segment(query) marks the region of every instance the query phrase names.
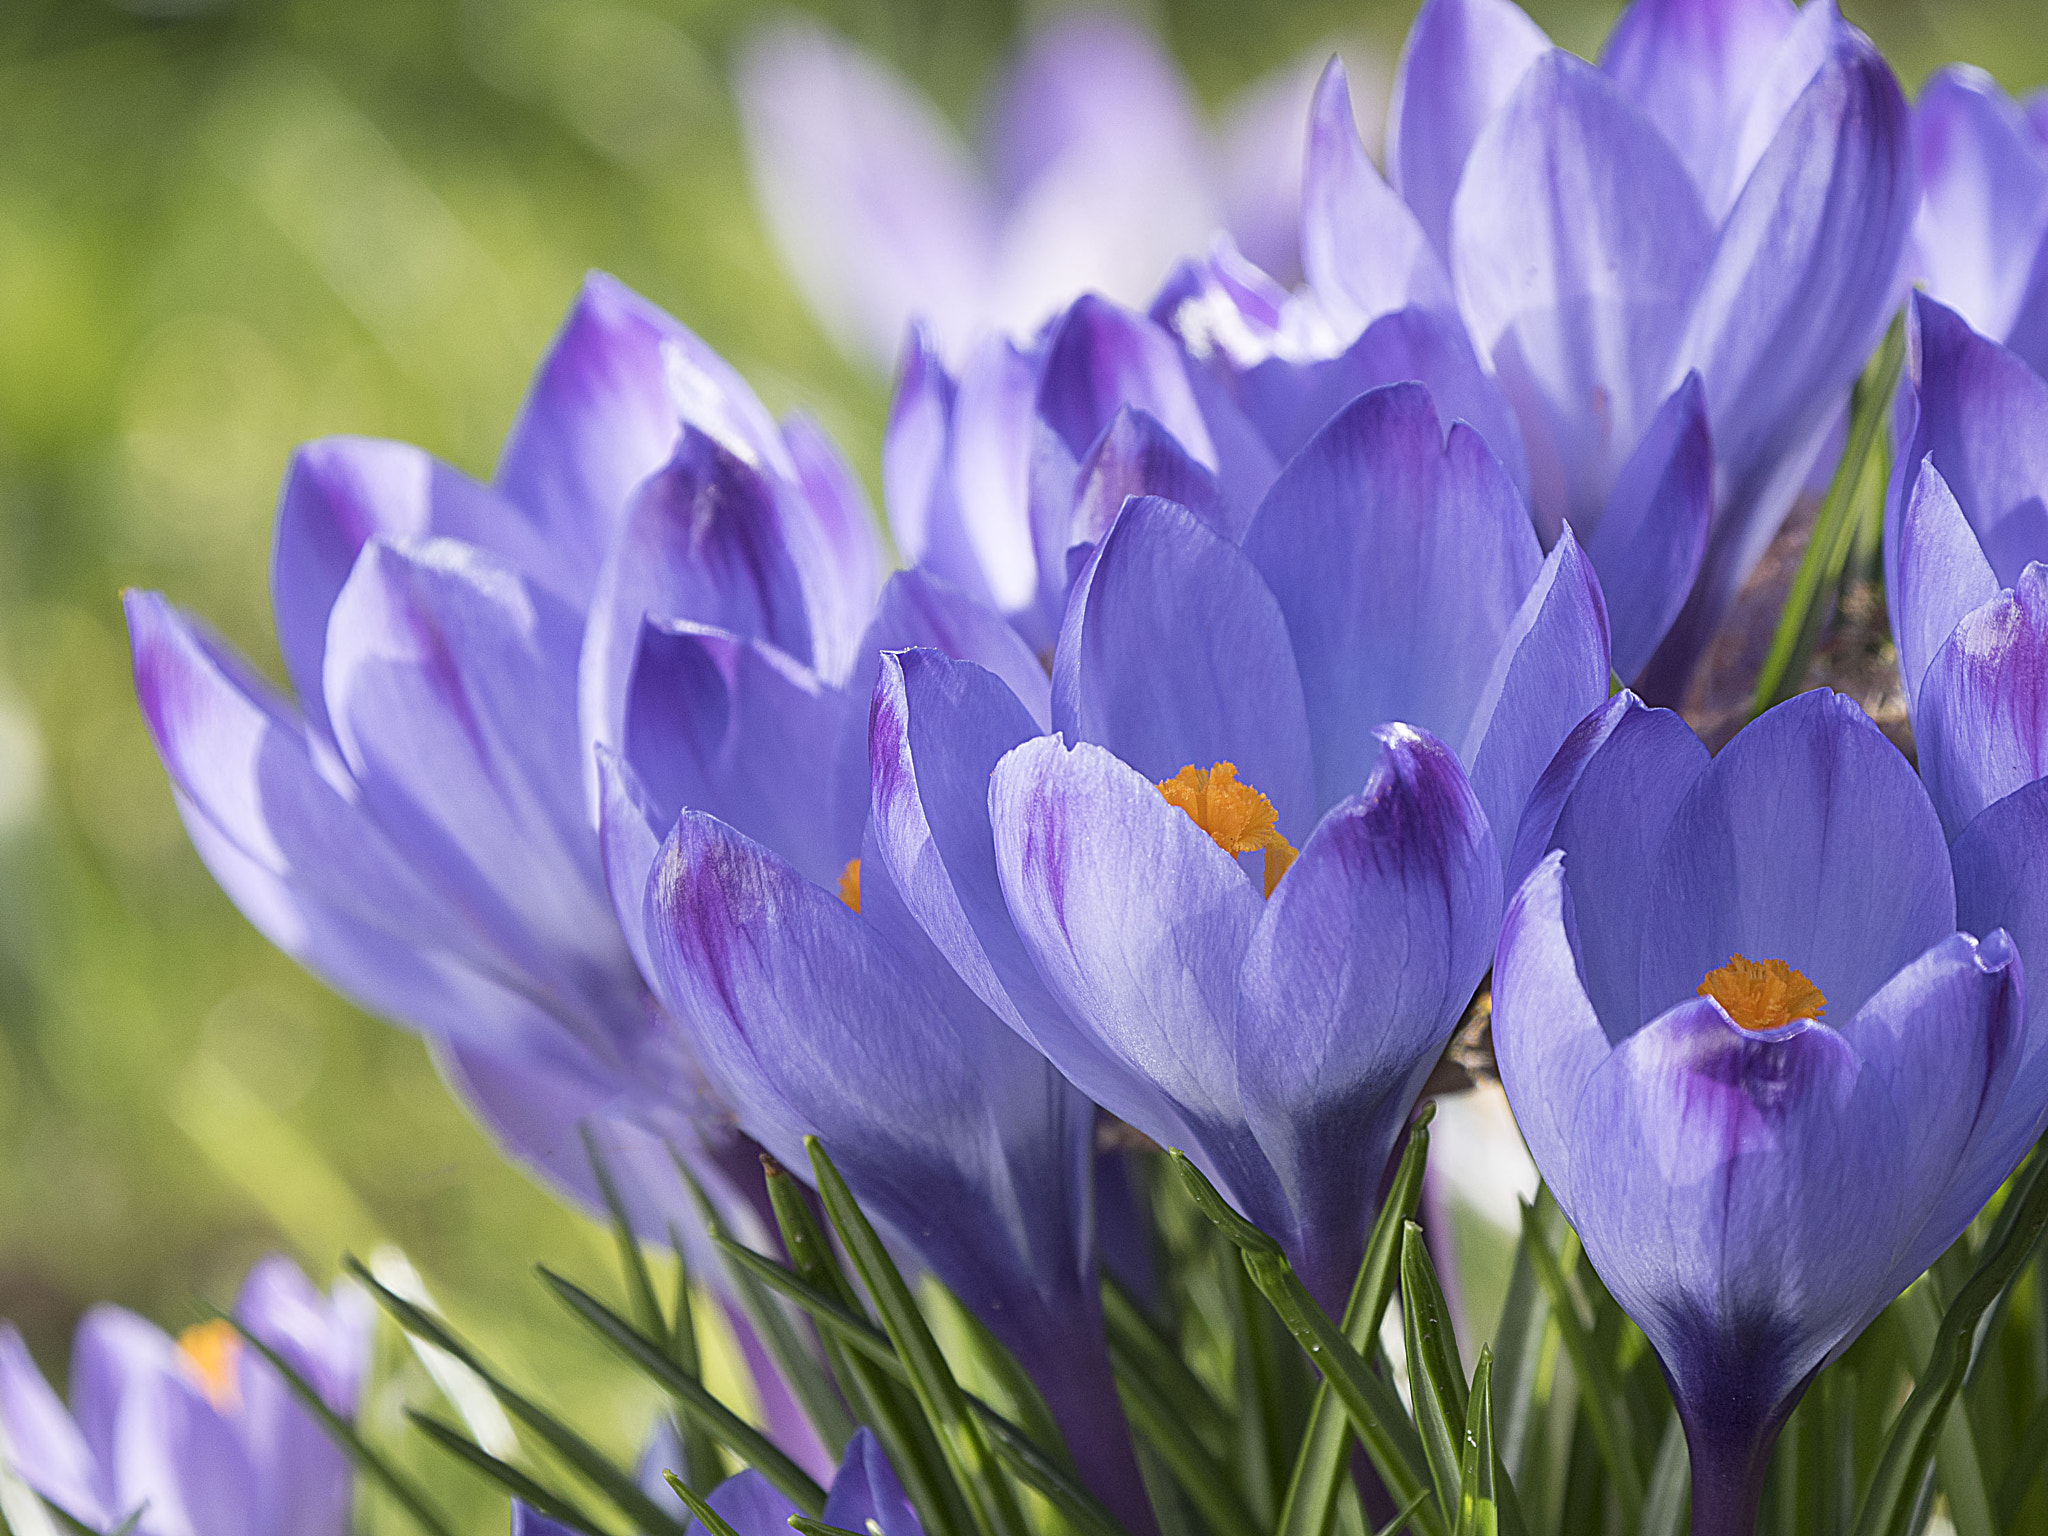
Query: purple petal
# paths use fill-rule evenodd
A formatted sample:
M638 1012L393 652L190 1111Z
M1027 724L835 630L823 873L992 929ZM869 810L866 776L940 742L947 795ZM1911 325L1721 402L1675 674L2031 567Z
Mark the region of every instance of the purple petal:
M2048 557L2048 383L2012 353L1970 330L1958 316L1923 295L1915 295L1911 310L1918 416L1901 458L1909 473L1930 456L1978 538L2001 586L2013 586L2027 562Z
M293 1261L281 1255L269 1255L251 1267L236 1298L235 1315L256 1337L279 1353L303 1377L317 1387L328 1407L343 1417L353 1416L368 1362L374 1316L366 1296L350 1282L339 1285L331 1296L318 1290ZM261 1364L245 1355L245 1364Z
M103 1528L122 1518L106 1506L104 1476L96 1457L30 1355L14 1325L0 1323L0 1424L4 1424L12 1469L38 1493L88 1525Z
M298 1400L281 1375L253 1350L244 1350L238 1360L239 1427L253 1450L255 1531L330 1533L346 1529L355 1472L345 1454ZM275 1254L253 1267L237 1299L236 1317L318 1389L328 1406L346 1420L354 1419L361 1380L368 1366L374 1315L367 1295L351 1283L339 1288L332 1302L318 1292L291 1261Z
M649 875L664 835L664 819L633 766L602 746L595 750L599 783L599 844L605 870L607 890L637 970L644 976L651 972L644 921L644 895Z
M1148 319L1092 296L1084 296L1067 309L1048 343L1037 395L1037 411L1059 436L1078 463L1123 407L1134 406L1149 412L1199 462L1213 470L1218 458L1177 349L1168 334Z
M1292 461L1254 517L1242 547L1277 600L1301 673L1315 756L1315 803L1320 809L1356 791L1381 749L1373 729L1384 721L1400 720L1455 742L1465 737L1509 628L1543 565L1540 548L1511 481L1475 433L1459 425L1445 439L1427 389L1405 383L1373 391L1348 406Z
M1244 956L1235 1060L1245 1113L1289 1200L1294 1221L1290 1248L1318 1295L1338 1299L1351 1283L1395 1138L1492 958L1501 907L1500 861L1491 831L1456 758L1442 742L1393 724L1378 733L1385 749L1361 792L1330 811L1275 889Z
M1899 665L1909 704L1916 707L1928 666L1964 616L1992 598L2000 587L1975 533L1943 477L1929 459L1915 468L1903 514L1887 520L1887 581Z
M963 591L989 599L988 579L968 539L953 491L950 442L957 389L925 327L914 323L903 352L882 446L881 474L887 522L900 556L911 566L930 570Z
M1451 247L1452 205L1474 143L1516 89L1526 70L1551 49L1550 41L1519 7L1506 0L1425 0L1404 43L1389 114L1386 156L1390 181L1417 215L1437 250L1448 258Z
M706 1500L737 1536L779 1536L790 1528L787 1523L789 1515L801 1513L795 1504L757 1471L749 1469L728 1478L711 1491ZM689 1522L690 1536L709 1536L708 1529L693 1517Z
M1501 1079L1530 1154L1553 1193L1569 1213L1580 1208L1574 1185L1574 1124L1579 1099L1591 1075L1609 1058L1611 1044L1579 975L1572 939L1575 927L1572 898L1563 873L1564 856L1553 852L1541 861L1509 903L1495 958L1492 988L1493 1038Z
M821 684L812 674L768 644L693 625L649 623L644 627L627 705L623 757L637 772L662 827L685 807L714 815L786 858L813 881L829 886L858 850L866 787L852 796L836 756L844 750L857 702Z
M1803 973L1826 996L1829 1021L1850 1017L1899 970L1955 929L1953 884L1940 822L1910 765L1852 700L1818 689L1772 709L1740 732L1697 779L1671 820L1644 910L1641 1011L1651 1016L1693 995L1702 978L1737 953L1753 960L1778 959Z
M1040 428L1034 412L1039 376L1034 361L1003 336L990 336L971 353L959 377L953 416L951 494L960 537L941 537L946 530L935 524L927 562L942 579L973 595L985 589L997 610L1013 618L1032 607L1039 595L1040 581L1030 515L1032 464Z
M998 764L989 791L998 869L1016 927L1051 992L1096 1048L1081 1069L1106 1063L1115 1072L1088 1073L1087 1090L1096 1101L1165 1146L1179 1147L1197 1160L1256 1222L1284 1218L1284 1199L1244 1117L1235 1062L1236 993L1240 966L1263 909L1258 890L1230 856L1142 776L1099 747L1040 738L1017 747ZM1045 1042L1064 1071L1069 1060L1055 1039Z
M1957 835L1987 806L2048 773L2048 566L2029 564L2016 587L2003 589L1961 619L1928 667L1913 712L1921 776L1951 838Z
M1097 742L1156 784L1186 768L1227 761L1277 808L1282 833L1298 840L1315 823L1316 811L1302 690L1282 613L1247 557L1182 507L1150 498L1129 502L1075 586L1054 665L1054 724L1070 739ZM1162 687L1162 663L1172 668L1173 687Z
M1624 464L1671 388L1671 364L1712 245L1712 230L1691 180L1662 136L1605 75L1558 51L1536 63L1475 145L1461 185L1452 224L1453 262L1462 307L1522 424L1541 529L1552 538L1562 520L1598 517Z
M1503 858L1510 851L1510 828L1519 827L1525 805L1547 765L1578 721L1605 701L1610 673L1607 616L1594 572L1568 529L1552 551L1509 628L1475 710L1459 756L1469 763L1473 786L1497 831Z
M1095 545L1106 535L1128 496L1156 496L1188 508L1226 538L1234 540L1243 532L1237 518L1225 511L1221 489L1213 472L1197 461L1148 411L1129 406L1121 408L1080 464L1075 484L1069 545Z
M923 1536L921 1524L897 1477L871 1431L862 1426L848 1442L839 1471L830 1488L823 1514L824 1521L850 1531L880 1530L881 1536Z
M1677 149L1713 218L1724 213L1737 192L1734 158L1751 99L1793 26L1797 11L1788 0L1634 0L1608 35L1599 63Z
M943 349L957 354L977 333L993 270L994 211L963 145L935 108L883 62L810 22L784 21L758 35L740 57L735 82L754 187L783 261L812 308L843 348L885 366L893 356L913 312L926 317Z
M510 1536L577 1536L570 1528L536 1513L521 1501L513 1500L511 1508Z
M1219 132L1218 179L1225 224L1235 245L1253 263L1283 284L1296 284L1302 277L1300 226L1302 215L1302 122L1309 113L1327 51L1317 45L1241 88L1225 105ZM1375 78L1363 93L1369 106L1376 106L1381 83Z
M1043 666L1010 628L988 610L914 571L897 573L885 589L862 649L871 662L849 687L862 700L872 695L882 653L915 649L933 650L957 661L972 662L996 675L1023 704L1034 720L1042 724L1050 718L1050 681Z
M1916 266L1931 296L1961 314L1976 331L2003 339L2019 315L2038 252L2048 231L2048 156L2018 108L1983 70L1954 64L1935 73L1924 86L1914 112L1914 138L1923 195L1915 230Z
M1713 451L1700 378L1695 372L1669 397L1620 474L1605 509L1585 549L1599 575L1613 629L1613 669L1618 676L1631 680L1643 669L1681 611L1693 587L1707 543L1713 508Z
M1302 189L1302 263L1310 284L1325 314L1343 337L1354 336L1381 315L1413 306L1449 314L1456 308L1445 266L1416 215L1385 182L1361 143L1353 118L1349 82L1341 60L1332 57L1315 91Z
M809 609L814 664L826 677L844 677L858 652L858 643L885 573L874 513L859 479L831 439L808 415L798 412L785 419L781 430L795 479L783 488L782 506Z

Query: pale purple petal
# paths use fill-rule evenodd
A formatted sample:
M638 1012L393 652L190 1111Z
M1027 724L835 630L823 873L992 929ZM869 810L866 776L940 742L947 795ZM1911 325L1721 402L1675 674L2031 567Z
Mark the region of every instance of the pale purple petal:
M1983 70L1954 64L1936 73L1924 86L1914 111L1914 137L1923 194L1915 229L1915 272L1935 299L1958 312L1978 332L2004 340L2018 318L2038 253L2048 233L2048 155L2018 108Z
M2029 564L2015 587L2002 589L1962 618L1929 665L1914 705L1913 716L1921 775L1950 837L1958 835L1985 807L2048 773L2048 565Z
M838 1475L832 1481L823 1513L824 1522L857 1532L878 1528L882 1536L923 1536L921 1524L897 1477L871 1431L862 1426L848 1442Z
M1964 617L1996 595L2000 587L1978 539L1942 475L1930 459L1907 469L1912 476L1903 515L1887 520L1887 591L1900 671L1909 704L1916 709L1929 665Z
M1078 467L1073 495L1073 509L1068 546L1095 545L1105 536L1128 496L1157 496L1188 508L1225 537L1234 539L1242 533L1240 519L1225 511L1223 495L1214 472L1194 459L1177 439L1147 411L1129 406L1121 408Z
M121 1518L105 1502L107 1488L100 1464L70 1416L34 1362L14 1325L0 1323L0 1423L4 1423L11 1468L42 1496L89 1525L103 1528Z
M816 668L826 677L844 678L857 655L860 636L886 572L875 515L856 473L821 427L801 411L784 419L782 435L795 477L782 487L783 516L790 526L791 548L804 584Z

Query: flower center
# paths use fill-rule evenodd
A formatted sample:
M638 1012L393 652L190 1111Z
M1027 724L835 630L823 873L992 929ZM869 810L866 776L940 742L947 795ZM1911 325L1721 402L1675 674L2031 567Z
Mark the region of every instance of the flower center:
M848 860L837 879L838 894L843 903L857 913L861 910L860 861L858 857Z
M207 1398L217 1410L226 1413L235 1410L239 1400L236 1370L243 1342L235 1327L225 1320L217 1319L184 1329L177 1338L177 1352Z
M1755 1031L1775 1029L1799 1019L1820 1019L1827 1003L1824 994L1799 971L1776 959L1753 961L1737 953L1723 966L1708 972L1696 990L1698 996L1713 997L1740 1028Z
M1238 779L1234 764L1219 761L1209 771L1187 765L1173 778L1156 785L1165 800L1181 809L1227 853L1234 855L1258 851L1264 852L1264 891L1268 897L1296 856L1296 851L1276 829L1277 813L1271 802L1254 788Z

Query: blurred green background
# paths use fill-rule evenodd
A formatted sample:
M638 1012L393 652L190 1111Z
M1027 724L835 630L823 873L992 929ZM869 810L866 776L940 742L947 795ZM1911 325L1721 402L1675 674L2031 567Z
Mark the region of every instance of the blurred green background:
M791 294L752 210L724 78L732 50L765 13L727 0L0 0L0 1305L55 1374L81 1309L112 1297L173 1326L193 1319L199 1295L225 1299L250 1258L282 1246L324 1278L344 1251L400 1243L459 1317L623 1447L639 1436L648 1403L564 1334L528 1274L535 1259L599 1275L612 1265L601 1236L498 1161L446 1095L417 1042L334 999L247 929L189 851L133 707L116 594L127 583L162 587L266 663L274 662L265 581L272 498L289 450L302 438L339 431L406 437L485 475L526 380L585 269L605 267L672 311L730 358L776 409L811 408L873 481L886 383L837 357ZM1149 13L1211 103L1323 38L1392 61L1411 0L1176 0ZM848 0L819 14L899 65L963 123L1033 10L1018 5ZM1911 84L1951 57L1982 63L2016 91L2048 81L2048 24L2041 0L1847 0ZM1539 0L1528 8L1561 42L1591 52L1616 6ZM476 1530L491 1529L490 1500L453 1494Z

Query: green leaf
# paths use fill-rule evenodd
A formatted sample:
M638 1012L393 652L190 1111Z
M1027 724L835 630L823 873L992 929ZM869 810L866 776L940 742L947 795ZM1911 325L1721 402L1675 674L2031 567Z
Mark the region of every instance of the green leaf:
M704 1497L700 1495L671 1470L664 1470L663 1475L665 1481L704 1527L709 1536L738 1536L733 1527L720 1516Z
M1114 1342L1111 1351L1121 1400L1133 1431L1155 1454L1213 1531L1254 1532L1264 1528L1239 1496L1222 1464L1207 1450L1163 1391L1141 1370L1129 1367Z
M520 1469L489 1452L454 1427L416 1408L408 1408L405 1413L414 1426L448 1453L456 1457L547 1518L593 1536L610 1536L606 1529L565 1496L545 1486Z
M1122 1284L1105 1271L1102 1287L1105 1328L1117 1370L1139 1373L1174 1405L1177 1416L1212 1455L1224 1454L1233 1432L1228 1412L1205 1383L1198 1378Z
M1491 1350L1482 1346L1462 1424L1456 1536L1499 1536L1501 1524L1495 1474L1497 1460L1491 1413Z
M1541 1450L1546 1395L1540 1392L1547 1341L1554 1339L1554 1325L1544 1290L1537 1277L1525 1240L1518 1243L1500 1320L1494 1333L1493 1406L1498 1448L1508 1473L1520 1484ZM1546 1239L1569 1231L1562 1213L1547 1190L1539 1187L1535 1210L1538 1230Z
M2021 1174L1975 1269L1941 1320L1926 1367L1895 1421L1856 1523L1857 1536L1897 1536L1905 1530L1928 1468L1935 1455L1947 1416L1968 1371L1977 1322L2002 1290L2013 1280L2048 1226L2048 1154L2036 1151Z
M1848 440L1783 607L1752 697L1751 713L1760 713L1801 691L1814 649L1829 616L1859 530L1866 521L1862 508L1884 496L1883 431L1904 361L1904 314L1897 317L1853 390Z
M1397 1268L1405 1224L1419 1206L1429 1141L1428 1124L1434 1113L1434 1104L1426 1105L1414 1124L1387 1197L1376 1220L1344 1314L1343 1331L1349 1344L1363 1356L1377 1339L1384 1314L1398 1282ZM1348 1470L1351 1427L1343 1407L1326 1381L1318 1387L1276 1526L1277 1536L1328 1536Z
M1389 1521L1378 1529L1374 1536L1394 1536L1403 1526L1408 1525L1411 1519L1425 1501L1431 1497L1430 1490L1424 1489L1416 1494L1408 1503L1401 1507Z
M670 1332L640 1240L634 1232L624 1202L589 1124L579 1127L588 1160L609 1217L639 1327L643 1333L656 1338L666 1338ZM698 1370L694 1359L679 1361L694 1375ZM694 1338L689 1351L694 1356Z
M254 1349L276 1370L299 1403L358 1468L380 1484L393 1499L429 1536L452 1536L451 1526L416 1486L362 1439L353 1425L330 1409L321 1393L283 1357L231 1315L215 1310L215 1315L227 1321L248 1346Z
M1349 1415L1359 1439L1394 1499L1404 1502L1431 1487L1424 1450L1396 1394L1332 1323L1293 1273L1277 1243L1235 1213L1184 1154L1172 1150L1168 1154L1196 1202L1240 1248L1246 1270L1336 1394ZM1412 1518L1427 1536L1447 1536L1441 1509L1424 1503Z
M1689 1458L1681 1421L1675 1413L1667 1421L1647 1490L1640 1536L1686 1536L1690 1487Z
M787 1524L803 1536L870 1536L870 1533L858 1532L799 1515L788 1516Z
M984 1536L1027 1536L1021 1513L980 1421L972 1412L900 1273L817 1137L805 1137L822 1203L897 1353L909 1372L912 1387Z
M684 1528L651 1500L630 1475L618 1468L586 1439L503 1381L462 1338L441 1320L388 1289L357 1260L346 1259L347 1269L369 1288L377 1301L404 1329L448 1352L480 1377L512 1417L534 1429L569 1466L631 1518L641 1522L653 1536L685 1536ZM649 1347L666 1365L666 1357Z
M1446 1302L1427 1252L1421 1227L1411 1221L1404 1226L1401 1267L1403 1333L1409 1374L1411 1412L1422 1442L1441 1509L1458 1510L1462 1459L1460 1445L1467 1420L1467 1395Z
M566 1307L632 1364L666 1390L681 1411L808 1513L823 1509L824 1491L780 1448L713 1396L700 1382L682 1372L661 1346L572 1282L543 1267L537 1271Z
M1624 1526L1632 1530L1640 1525L1645 1499L1642 1476L1634 1455L1634 1436L1626 1401L1608 1355L1596 1346L1590 1321L1580 1312L1580 1304L1536 1222L1532 1206L1522 1205L1523 1242L1560 1332L1563 1346L1584 1389L1580 1398L1613 1491L1621 1506Z

